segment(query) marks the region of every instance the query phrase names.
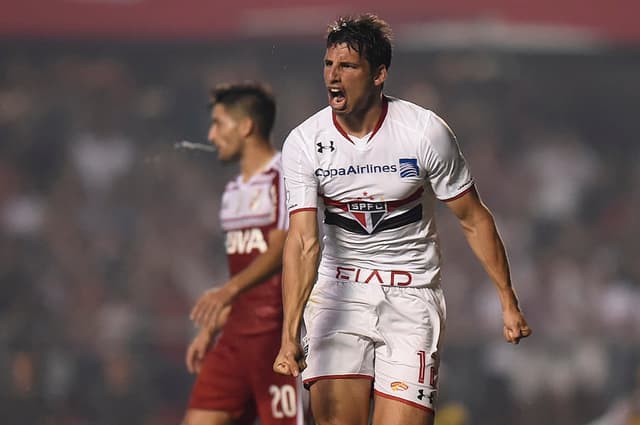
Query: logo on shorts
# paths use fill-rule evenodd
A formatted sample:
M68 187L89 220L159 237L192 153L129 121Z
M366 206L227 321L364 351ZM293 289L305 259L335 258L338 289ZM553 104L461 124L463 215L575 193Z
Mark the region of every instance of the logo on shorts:
M405 382L397 381L395 381L391 383L390 386L393 391L406 391L408 388L407 384L403 383Z
M424 390L425 389L419 389L418 392L417 399L422 401L425 397L430 401L428 402L432 405L436 402L437 392L433 391L427 396L425 395Z
M419 168L417 163L417 159L413 158L399 158L400 177L402 178L419 177Z

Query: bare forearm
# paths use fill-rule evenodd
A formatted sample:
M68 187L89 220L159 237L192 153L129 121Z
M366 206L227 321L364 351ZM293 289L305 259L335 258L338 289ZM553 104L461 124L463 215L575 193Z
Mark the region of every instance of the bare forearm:
M232 292L234 296L260 283L278 271L279 271L282 265L282 249L269 249L258 256L251 264L239 273L233 276L226 285L226 289Z
M517 297L511 283L509 265L504 245L497 230L493 216L482 202L476 190L472 188L469 192L458 198L450 201L448 205L460 221L465 235L473 251L494 283L497 289L502 308L504 325L503 332L505 339L511 343L518 344L521 339L531 335L531 331L520 309Z
M305 241L292 237L285 243L284 256L283 297L283 308L284 316L282 341L295 342L299 341L300 328L304 307L310 295L316 276L320 247L317 239Z
M496 227L493 217L489 211L485 210L482 214L478 214L473 221L461 223L467 240L474 253L495 285L498 293L503 310L514 308L518 308L518 301L511 283L510 270L505 248Z

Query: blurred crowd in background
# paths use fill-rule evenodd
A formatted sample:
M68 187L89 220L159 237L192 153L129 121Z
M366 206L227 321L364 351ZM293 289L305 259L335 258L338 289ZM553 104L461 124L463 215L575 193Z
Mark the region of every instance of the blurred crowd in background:
M218 220L219 195L236 168L218 162L214 154L173 149L179 139L205 143L209 118L208 89L218 83L252 79L271 84L279 106L273 142L279 148L290 129L327 103L321 76L323 41L230 44L13 43L0 44L0 365L0 423L13 425L177 425L181 419L192 380L184 368L184 352L194 331L187 314L200 291L223 283L227 277L223 235ZM386 92L434 110L454 128L483 198L495 214L509 253L515 285L534 334L517 347L503 343L500 309L495 291L471 253L454 218L443 206L438 215L444 258L443 281L448 305L448 322L441 374L442 425L583 425L599 417L633 392L640 359L640 142L640 55L627 51L544 53L474 50L449 52L404 50L397 47Z

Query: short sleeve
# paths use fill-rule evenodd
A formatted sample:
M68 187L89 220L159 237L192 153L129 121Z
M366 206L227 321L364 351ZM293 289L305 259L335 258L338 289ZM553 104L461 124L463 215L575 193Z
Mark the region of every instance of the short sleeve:
M455 135L448 125L438 116L434 112L429 112L425 133L427 144L426 158L427 172L427 177L437 198L443 201L452 200L468 191L473 186L473 180L464 158L459 148Z
M304 148L304 141L298 131L294 129L284 142L282 156L284 176L284 180L286 191L286 204L290 215L299 211L316 209L318 200L318 181L314 174L314 165L308 153Z
M283 172L278 172L275 179L274 186L276 194L276 228L280 230L287 230L289 226L289 217L287 212L286 199L286 191L285 189ZM279 158L282 160L282 157Z

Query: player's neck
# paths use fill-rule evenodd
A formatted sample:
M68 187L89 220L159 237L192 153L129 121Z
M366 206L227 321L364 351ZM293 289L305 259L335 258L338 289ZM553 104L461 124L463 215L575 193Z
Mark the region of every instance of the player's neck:
M243 181L247 182L250 178L259 173L269 164L276 152L274 148L267 141L259 140L254 140L246 144L240 162L240 168Z
M377 94L368 102L366 107L360 110L356 110L344 115L336 115L337 121L348 134L360 138L372 133L378 122L382 113L383 105L383 99L381 94Z

